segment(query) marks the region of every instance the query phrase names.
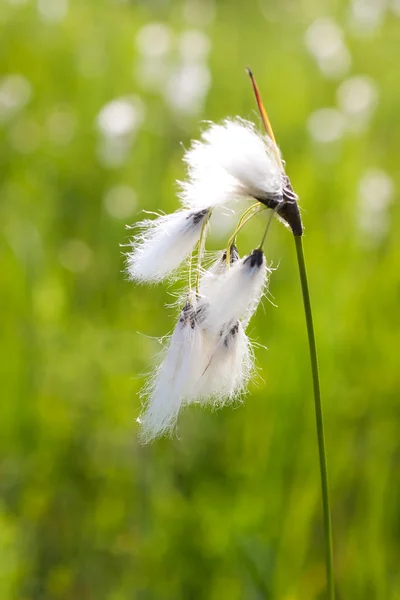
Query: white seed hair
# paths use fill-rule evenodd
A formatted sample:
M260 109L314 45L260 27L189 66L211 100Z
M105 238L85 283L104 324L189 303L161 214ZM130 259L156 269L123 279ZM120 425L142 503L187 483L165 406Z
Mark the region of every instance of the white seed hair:
M206 287L199 286L204 295L200 299L197 306L198 320L202 327L210 332L218 333L225 328L233 325L240 319L245 327L246 327L262 296L267 280L267 268L264 253L260 250L254 250L251 254L237 261L222 275L214 277L212 286L209 278Z
M211 403L216 408L236 399L244 391L254 369L254 354L249 340L245 333L242 323L233 317L238 318L250 310L245 301L240 303L240 308L236 307L236 311L224 310L217 328L213 321L217 312L210 302L223 302L227 299L220 296L220 292L227 280L232 277L232 268L227 269L226 250L218 258L201 279L199 290L200 298L197 305L197 318L204 331L205 341L204 345L208 352L206 367L196 385L193 393L195 401ZM236 247L232 246L230 252L230 267L239 261L239 257ZM254 300L254 288L252 293L248 294L247 301L251 304ZM206 329L207 322L212 323L212 328ZM246 262L245 269L249 268ZM241 269L238 269L239 278Z
M283 172L278 158L279 150L269 137L261 135L251 122L237 118L224 120L220 125L211 123L201 136L201 141L194 141L184 157L188 170L188 180L180 183L181 189L180 197L184 206L196 209L204 208L206 202L208 206L219 206L246 197L266 199L272 195L281 198L283 185Z
M164 355L163 359L154 376L144 388L143 394L147 399L147 405L139 420L142 426L141 436L142 442L148 442L159 436L172 433L181 407L193 394L193 387L200 377L205 368L204 335L195 318L195 305L188 301L181 313L179 319Z
M207 298L207 295L210 288L219 283L219 278L227 272L227 257L226 250L218 253L218 256L209 269L205 270L203 273L199 283L199 294L200 298ZM230 265L232 265L239 260L239 255L236 246L232 245L230 251Z
M139 232L131 242L132 251L127 254L126 271L130 279L140 282L151 282L156 283L171 275L191 253L199 239L202 228L209 216L209 212L206 208L198 211L188 210L179 210L171 214L161 215L154 219L146 219L136 224Z
M248 319L248 314L261 297L266 273L265 257L259 249L240 261L236 248L231 247L231 266L227 268L225 252L220 254L209 270L204 273L200 283L201 295L190 297L181 313L160 365L144 389L143 394L147 399L147 405L139 420L142 426L141 438L143 442L149 442L159 436L172 433L181 408L185 405L198 402L219 407L238 398L245 389L254 368L254 354L240 318Z
M209 357L206 365L194 390L194 395L197 400L211 404L215 407L219 407L235 400L243 393L254 369L254 356L249 339L245 333L242 325L239 320L233 327L222 330L218 336L208 334Z

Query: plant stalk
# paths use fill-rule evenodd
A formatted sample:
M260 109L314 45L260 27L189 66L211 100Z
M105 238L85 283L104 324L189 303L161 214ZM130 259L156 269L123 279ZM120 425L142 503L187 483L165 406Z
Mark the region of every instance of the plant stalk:
M302 236L294 236L303 298L305 316L307 328L311 365L313 385L315 409L321 480L325 542L326 567L327 583L327 597L331 600L335 600L333 561L333 550L331 517L329 495L328 477L322 408L317 354L315 337L306 268L303 249Z

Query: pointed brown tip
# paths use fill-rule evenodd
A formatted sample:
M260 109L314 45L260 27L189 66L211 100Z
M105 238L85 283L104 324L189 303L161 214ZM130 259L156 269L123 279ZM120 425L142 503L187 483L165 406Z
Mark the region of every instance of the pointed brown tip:
M253 74L251 69L250 66L247 66L246 69L246 71L250 78L253 78Z

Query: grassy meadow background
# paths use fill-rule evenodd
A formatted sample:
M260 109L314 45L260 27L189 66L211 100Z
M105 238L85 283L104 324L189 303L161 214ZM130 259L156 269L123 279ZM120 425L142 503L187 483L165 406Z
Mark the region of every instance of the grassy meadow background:
M139 287L124 280L122 251L129 234L124 225L135 223L143 209L173 211L178 207L175 179L183 178L182 151L201 132L202 122L237 115L260 122L244 66L252 65L302 207L306 230L305 243L319 352L332 501L338 600L400 600L400 401L399 90L400 5L398 0L298 1L125 0L2 0L0 7L0 221L1 225L0 582L0 600L258 600L311 600L323 597L324 575L320 482L307 342L293 240L287 230L275 222L265 249L275 267L269 287L274 305L266 300L250 325L260 371L244 403L213 413L195 406L182 412L176 437L141 446L137 440L140 400L137 395L160 347L156 340L173 329L176 312L163 306L172 302L171 287ZM240 234L239 249L243 254L258 244L264 223L260 216ZM234 223L215 222L210 248L222 248Z

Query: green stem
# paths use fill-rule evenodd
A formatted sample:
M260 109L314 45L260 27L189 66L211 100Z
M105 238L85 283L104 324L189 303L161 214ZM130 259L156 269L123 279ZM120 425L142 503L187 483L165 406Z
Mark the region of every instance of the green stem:
M318 443L322 493L325 540L326 565L328 597L331 600L335 600L333 561L333 551L331 517L328 484L328 476L324 434L323 417L321 399L317 354L315 337L310 299L302 240L302 236L294 236L302 291L305 315L307 327L312 374Z
M205 232L211 215L211 210L208 215L205 219L202 226L199 240L197 250L197 258L196 281L196 294L200 293L199 292L199 288L201 268L201 264L204 251L205 236Z
M229 269L230 263L230 254L231 246L236 243L236 239L237 235L240 231L247 223L250 220L257 214L262 211L266 209L267 207L258 202L254 204L243 213L237 225L233 234L229 239L227 245L226 260L226 264Z

